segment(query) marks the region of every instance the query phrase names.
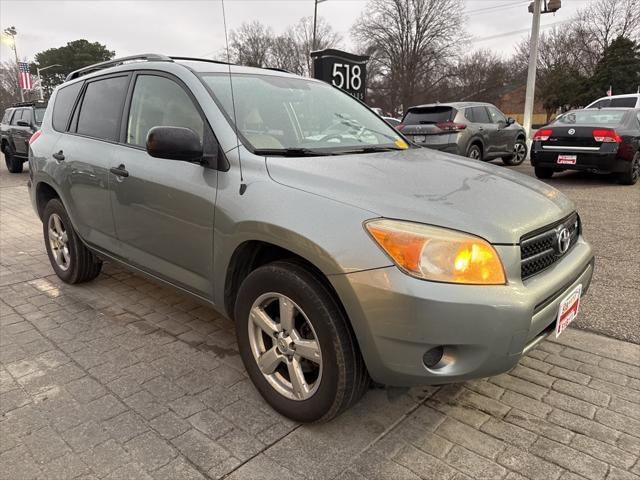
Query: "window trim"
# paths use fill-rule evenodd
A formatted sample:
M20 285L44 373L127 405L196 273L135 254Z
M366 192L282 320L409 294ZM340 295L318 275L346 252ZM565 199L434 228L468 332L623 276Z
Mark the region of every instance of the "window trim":
M119 137L115 140L106 139L84 134L78 133L77 128L82 107L88 85L95 82L117 77L127 77L128 83L126 89L123 104L119 106L121 112L126 101L131 82L132 72L130 71L125 71L94 77L86 81L82 87L72 113L69 120L66 133L77 136L105 142L113 144L119 144ZM117 134L121 133L121 126L122 114L118 119L119 124L116 130ZM75 131L72 130L72 124L75 119Z

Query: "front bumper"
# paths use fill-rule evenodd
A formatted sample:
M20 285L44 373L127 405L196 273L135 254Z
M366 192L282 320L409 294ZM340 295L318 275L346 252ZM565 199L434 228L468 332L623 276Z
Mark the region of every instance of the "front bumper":
M560 302L569 290L582 283L583 292L588 290L593 272L593 255L590 247L581 237L575 247L553 266L524 282L516 276L520 266L507 269L508 284L504 286L483 286L457 285L423 281L407 276L395 267L390 267L330 277L331 282L341 298L355 332L371 377L379 383L400 386L449 383L498 374L511 369L525 353L553 331ZM443 346L445 354L442 361L434 368L425 367L422 355L435 346ZM497 247L502 258L519 262L519 246Z

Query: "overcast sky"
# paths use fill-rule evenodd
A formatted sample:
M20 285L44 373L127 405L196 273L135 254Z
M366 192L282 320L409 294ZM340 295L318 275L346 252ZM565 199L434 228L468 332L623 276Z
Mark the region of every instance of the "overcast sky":
M82 38L104 44L119 56L145 52L163 53L173 55L212 57L224 47L224 33L221 0L0 0L0 29L14 25L18 31L17 46L20 57L32 60L35 53L48 48L63 46L70 41ZM472 37L471 49L490 48L506 56L512 53L514 45L525 36L531 25L531 16L527 11L528 0L465 0L467 30ZM232 29L247 21L258 20L281 32L302 17L313 15L314 0L225 0L227 27ZM347 50L353 48L349 32L355 20L364 12L368 0L327 0L318 5L318 11L343 38L342 47ZM542 15L542 26L556 24L559 28L580 8L585 6L590 0L562 0L563 7L555 14ZM0 59L4 61L14 55L5 40L0 50Z

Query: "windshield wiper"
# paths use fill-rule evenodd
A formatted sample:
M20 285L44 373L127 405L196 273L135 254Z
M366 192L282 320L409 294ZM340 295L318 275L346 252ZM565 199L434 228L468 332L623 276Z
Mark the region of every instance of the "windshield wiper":
M400 151L405 149L396 147L382 146L369 146L367 147L361 147L363 148L358 147L353 149L347 149L336 152L338 154L366 153L386 152L391 151Z
M332 155L335 153L305 148L283 148L279 149L277 148L275 149L256 149L253 153L257 155L272 156L298 157L319 156L323 156Z

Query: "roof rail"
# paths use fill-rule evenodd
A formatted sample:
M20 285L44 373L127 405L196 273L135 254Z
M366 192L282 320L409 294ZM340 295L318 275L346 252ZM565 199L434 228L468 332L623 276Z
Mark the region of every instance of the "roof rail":
M141 54L130 56L117 58L103 62L87 66L72 72L66 77L65 81L69 81L90 73L103 69L123 64L127 62L138 61L156 61L173 62L171 58L164 55L148 53L146 54Z
M212 63L226 65L235 65L235 64L219 60L200 58L193 57L175 56L168 57L172 60L191 61L199 61Z
M12 108L23 107L41 105L46 105L48 101L40 100L36 100L32 101L29 101L12 103L8 108Z

